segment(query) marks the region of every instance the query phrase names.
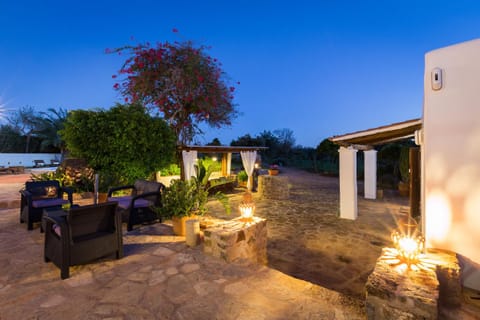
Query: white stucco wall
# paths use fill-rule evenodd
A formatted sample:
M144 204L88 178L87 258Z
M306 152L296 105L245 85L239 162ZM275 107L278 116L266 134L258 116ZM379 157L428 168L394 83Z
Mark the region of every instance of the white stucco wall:
M53 153L0 153L0 166L8 167L12 166L16 166L33 167L34 165L34 160L43 160L48 166L51 162L51 160L55 160L59 161L61 157L61 154Z
M425 58L423 134L422 152L423 160L423 204L425 234L428 247L451 250L464 256L480 265L480 109L479 105L480 97L480 39L444 48L427 53ZM435 90L432 86L432 70L437 68L442 69L442 88ZM480 273L471 273L464 284L480 289Z

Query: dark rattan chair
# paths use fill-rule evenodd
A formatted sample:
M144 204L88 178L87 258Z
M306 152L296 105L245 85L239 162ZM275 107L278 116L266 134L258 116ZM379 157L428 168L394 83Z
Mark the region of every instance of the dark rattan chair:
M72 198L73 191L68 188L62 188L57 180L50 180L48 181L26 181L24 189L20 190L21 195L20 218L21 223L26 223L28 231L33 229L33 223L41 221L43 210L47 208L56 208L60 209L62 205L70 203L72 206L73 202ZM65 192L68 196L68 200L62 198Z
M158 216L153 208L156 207L161 207L161 194L165 187L162 183L146 181L147 180L138 180L132 185L122 186L109 189L107 197L108 201L114 201L118 203L117 210L121 212L123 222L127 223L127 230L131 231L134 225L145 223L149 223L159 220ZM114 196L114 192L129 190L129 194L121 196Z
M75 265L84 264L100 258L115 254L117 259L123 258L122 224L120 215L116 210L117 204L113 202L107 202L100 204L73 208L63 215L54 213L44 216L45 230L44 258L45 262L53 262L61 271L61 278L65 279L69 277L69 267Z

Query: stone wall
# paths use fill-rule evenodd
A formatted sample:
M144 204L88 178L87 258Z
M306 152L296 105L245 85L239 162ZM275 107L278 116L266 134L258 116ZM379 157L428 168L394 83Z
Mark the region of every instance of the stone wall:
M284 176L278 176L260 175L258 178L258 192L260 196L269 199L276 199L280 200L289 198L289 181L288 177Z
M204 252L211 255L222 259L228 262L243 260L248 260L254 263L267 264L267 233L266 220L254 216L252 222L245 222L240 218L233 219L204 230Z

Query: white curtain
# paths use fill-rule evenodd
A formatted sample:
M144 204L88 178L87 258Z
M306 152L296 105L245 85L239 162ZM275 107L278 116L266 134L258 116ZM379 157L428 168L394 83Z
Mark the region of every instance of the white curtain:
M256 158L256 151L244 151L240 152L242 160L243 166L248 176L247 189L251 190L253 186L253 172L255 164Z
M190 180L192 176L196 176L195 164L197 157L197 151L182 151L183 163L185 175L185 179L186 181Z

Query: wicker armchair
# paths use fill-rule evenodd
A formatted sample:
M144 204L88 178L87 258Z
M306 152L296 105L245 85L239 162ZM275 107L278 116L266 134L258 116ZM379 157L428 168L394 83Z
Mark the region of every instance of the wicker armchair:
M131 231L134 225L153 222L159 219L153 207L161 207L161 194L165 187L162 183L146 181L147 180L137 180L134 185L130 185L111 188L109 189L107 197L108 201L113 201L118 203L117 210L121 212L123 222L127 223L127 230ZM130 194L125 196L114 196L114 193L121 190L130 190Z
M91 205L74 208L63 215L48 215L43 217L46 226L45 231L44 258L45 262L53 262L61 271L61 279L69 278L69 266L87 263L106 256L115 254L117 259L123 258L122 224L120 215L116 210L117 203L106 202L98 205Z
M33 229L33 223L40 222L42 218L43 210L47 208L56 208L60 209L63 205L68 203L73 204L72 195L74 190L60 187L59 181L53 180L46 181L26 181L24 189L20 190L21 195L20 218L20 223L26 223L28 231ZM68 200L62 198L65 192L68 196Z

